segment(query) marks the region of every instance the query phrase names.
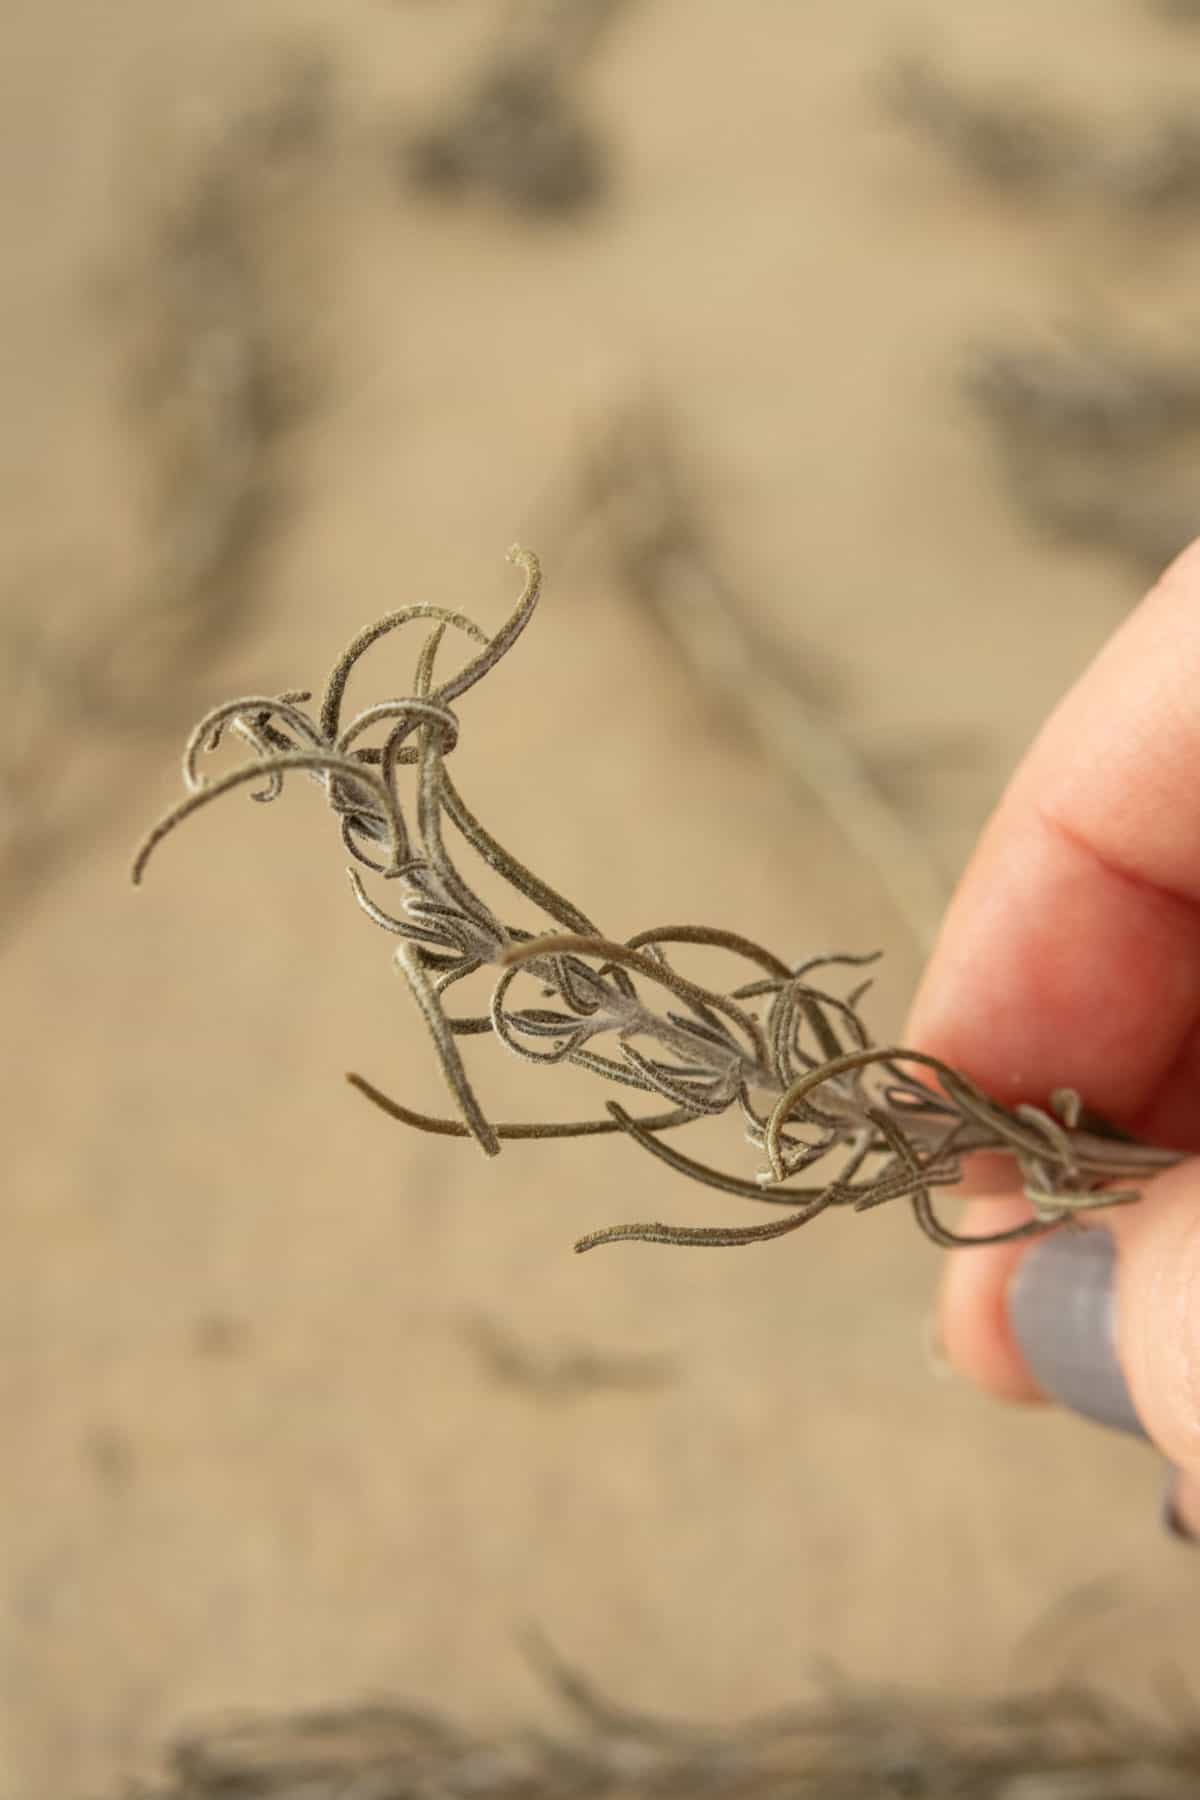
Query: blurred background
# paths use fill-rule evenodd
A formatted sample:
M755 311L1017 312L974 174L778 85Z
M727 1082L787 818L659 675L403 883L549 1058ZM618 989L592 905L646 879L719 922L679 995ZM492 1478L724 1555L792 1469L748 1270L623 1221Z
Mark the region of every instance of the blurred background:
M514 656L465 704L454 777L487 825L617 937L679 917L740 930L785 954L887 950L869 1013L878 1037L897 1031L945 897L1008 773L1042 717L1200 520L1200 7L1103 0L1014 9L1006 0L743 0L206 0L45 0L10 17L0 78L0 496L0 986L6 1039L0 1277L0 1797L101 1793L144 1767L165 1736L212 1715L397 1693L487 1726L550 1706L517 1638L535 1623L570 1663L643 1708L719 1721L797 1698L825 1673L967 1696L1079 1676L1141 1696L1200 1651L1196 1569L1158 1535L1155 1457L1062 1416L1012 1416L937 1375L926 1332L938 1260L906 1216L830 1217L783 1243L716 1255L625 1245L577 1261L573 1236L632 1215L696 1222L740 1217L621 1143L511 1145L497 1162L389 1123L343 1084L346 1068L437 1111L441 1081L385 940L356 913L315 795L212 809L165 847L139 894L127 885L131 845L177 792L177 752L198 712L230 694L318 686L351 633L384 610L422 599L498 624L517 588L503 553L515 538L544 556L544 607ZM545 1077L484 1046L472 1065L495 1117L537 1116Z

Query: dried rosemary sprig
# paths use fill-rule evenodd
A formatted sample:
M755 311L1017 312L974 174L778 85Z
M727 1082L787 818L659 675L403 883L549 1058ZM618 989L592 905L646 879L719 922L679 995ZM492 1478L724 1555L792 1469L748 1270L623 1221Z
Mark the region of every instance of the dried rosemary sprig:
M466 616L424 603L393 612L358 634L333 669L318 709L306 712L309 692L247 696L214 708L191 732L182 763L187 796L149 833L134 861L135 884L161 838L211 799L253 782L257 801L275 800L289 775L302 772L321 784L351 859L400 896L395 910L384 910L354 866L348 872L355 899L375 924L401 940L395 956L425 1019L460 1116L432 1119L389 1098L359 1075L349 1081L390 1115L427 1132L472 1137L491 1156L506 1138L550 1138L620 1132L679 1172L714 1188L786 1211L762 1224L708 1227L642 1223L605 1228L580 1239L577 1250L626 1239L676 1244L737 1246L784 1236L835 1205L861 1210L905 1198L924 1232L939 1246L1002 1241L1046 1232L1079 1212L1136 1198L1136 1192L1107 1184L1144 1178L1177 1160L1175 1154L1105 1134L1070 1090L1056 1093L1049 1108L999 1105L956 1070L919 1050L874 1045L859 1011L869 980L835 993L829 979L875 961L874 956L822 955L793 965L734 931L686 925L665 926L616 942L506 850L473 815L446 769L460 731L454 704L497 665L530 623L542 583L536 557L514 548L526 584L511 617L491 638ZM605 1116L576 1122L492 1123L464 1067L459 1039L489 1034L530 1063L571 1063L668 1106L639 1116L610 1099ZM1018 1164L1034 1216L1012 1231L966 1238L945 1226L935 1214L931 1190L958 1182L966 1158L983 1151L1007 1153ZM364 655L393 631L422 621L428 626L409 691L343 717L347 682ZM703 1117L734 1111L765 1164L754 1176L726 1173L686 1154L663 1136ZM507 885L555 924L541 934L502 920L464 877L447 845L447 823ZM738 976L723 989L702 986L674 967L676 949L700 945L732 957ZM450 1013L445 1000L454 985L485 969L496 972L484 1013ZM199 760L229 732L250 747L252 758L212 782L201 773ZM474 651L456 673L435 682L436 661L449 630L464 634ZM416 789L405 809L402 781Z
M981 1700L850 1683L835 1676L802 1701L725 1724L664 1717L613 1700L561 1658L539 1633L524 1633L526 1654L564 1716L547 1724L480 1735L436 1711L392 1699L226 1721L174 1739L156 1785L124 1790L131 1800L240 1800L473 1800L696 1800L940 1800L1193 1800L1200 1783L1200 1737L1193 1717L1152 1717L1103 1692L1060 1682Z
M488 56L459 100L450 104L440 117L405 144L402 156L413 183L445 199L472 190L489 195L514 212L546 217L572 214L604 198L611 179L608 144L581 111L575 88L580 67L623 6L626 0L518 0Z
M282 49L200 129L179 128L157 152L139 142L136 164L156 173L102 279L114 338L108 360L123 369L121 385L137 455L149 479L141 572L98 601L92 576L86 594L40 592L28 572L5 571L0 599L0 941L30 914L33 895L105 820L114 785L106 753L161 727L198 673L263 603L265 555L286 513L286 454L291 433L320 400L322 358L310 325L316 310L310 278L326 223L320 198L337 127L332 70L323 53Z

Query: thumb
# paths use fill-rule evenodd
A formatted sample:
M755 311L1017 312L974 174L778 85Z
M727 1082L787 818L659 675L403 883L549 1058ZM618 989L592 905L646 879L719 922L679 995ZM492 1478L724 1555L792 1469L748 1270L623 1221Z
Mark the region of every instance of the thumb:
M1179 1534L1200 1540L1200 1158L1165 1173L1146 1187L1144 1200L1079 1230L1066 1227L1022 1258L1009 1288L1009 1311L1013 1335L1037 1385L1051 1398L1103 1423L1147 1436L1177 1471L1167 1497L1167 1521Z

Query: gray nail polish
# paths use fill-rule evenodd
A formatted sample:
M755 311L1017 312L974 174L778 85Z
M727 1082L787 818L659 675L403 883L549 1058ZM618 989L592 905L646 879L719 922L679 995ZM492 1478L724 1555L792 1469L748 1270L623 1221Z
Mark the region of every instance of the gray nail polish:
M1009 1293L1009 1314L1013 1332L1038 1386L1060 1404L1106 1427L1145 1437L1117 1358L1115 1327L1115 1244L1104 1229L1073 1229L1069 1226L1046 1239L1022 1260Z

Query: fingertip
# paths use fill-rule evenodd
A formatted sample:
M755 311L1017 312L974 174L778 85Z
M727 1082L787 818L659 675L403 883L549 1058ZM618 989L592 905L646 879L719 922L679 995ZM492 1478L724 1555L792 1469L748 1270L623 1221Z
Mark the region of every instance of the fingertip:
M1148 1434L1168 1458L1196 1481L1200 1481L1200 1240L1200 1162L1193 1158L1146 1184L1141 1204L1114 1210L1106 1225L1118 1248L1116 1335L1129 1388Z
M1021 1404L1044 1404L1045 1398L1034 1382L1012 1332L1008 1300L1010 1285L1021 1260L1031 1246L1030 1241L956 1249L947 1254L942 1280L938 1311L940 1346L955 1372L997 1398ZM969 1204L957 1229L977 1236L1005 1230L1022 1223L1030 1215L1027 1203L1018 1195L976 1199Z

